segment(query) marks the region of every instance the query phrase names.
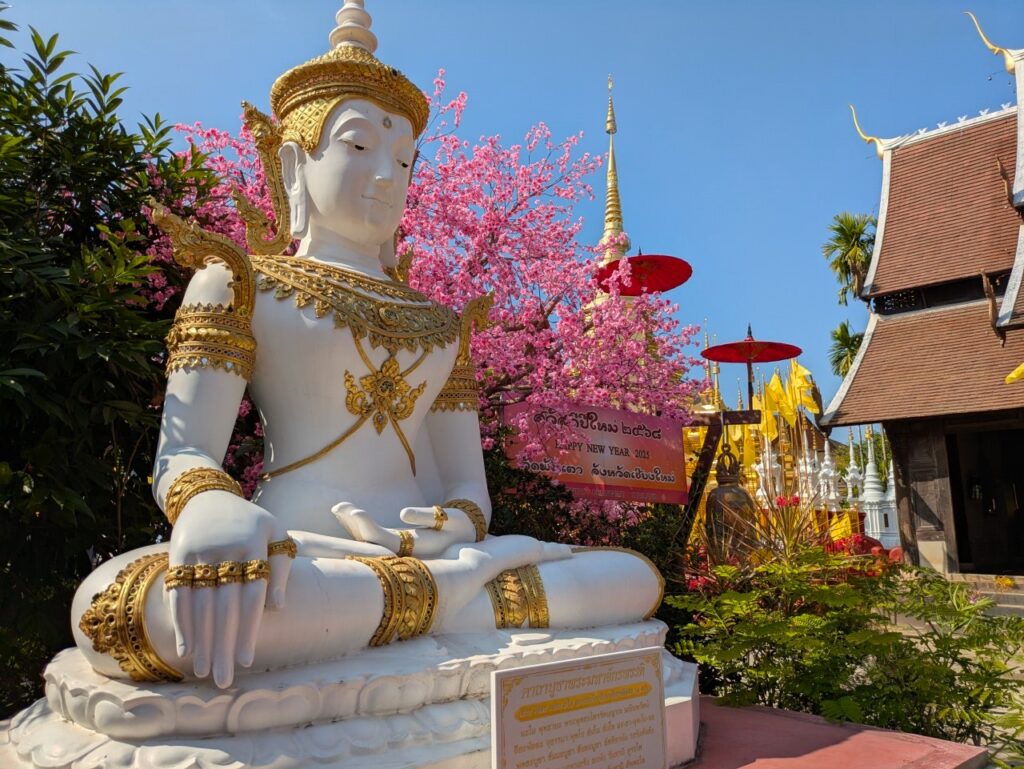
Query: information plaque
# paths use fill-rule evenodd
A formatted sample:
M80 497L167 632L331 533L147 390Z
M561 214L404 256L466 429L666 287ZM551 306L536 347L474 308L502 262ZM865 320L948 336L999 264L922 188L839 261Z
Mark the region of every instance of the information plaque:
M665 704L661 646L492 672L491 708L493 769L666 769Z

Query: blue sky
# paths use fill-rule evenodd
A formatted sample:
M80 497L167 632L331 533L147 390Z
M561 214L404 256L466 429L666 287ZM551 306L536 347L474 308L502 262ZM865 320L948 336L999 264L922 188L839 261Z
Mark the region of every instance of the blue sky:
M427 90L439 67L446 68L449 89L470 94L463 133L469 139L496 133L513 142L540 119L559 137L584 130L583 150L605 152L606 76L613 73L619 132L616 139L624 217L634 248L684 257L695 267L692 280L670 293L684 322L707 323L720 342L742 337L749 321L757 337L799 344L827 403L840 384L828 369L829 332L844 318L862 330L868 314L860 302L837 306L836 285L819 251L832 215L843 210L877 213L882 163L855 135L846 104L855 103L866 131L886 138L1014 101L1012 79L981 43L963 10L973 10L996 45L1024 48L1024 4L1018 0L914 0L748 0L691 2L687 0L366 0L380 43L377 54ZM282 71L324 51L340 0L26 0L13 0L7 19L61 35L63 47L79 52L75 65L125 73L125 117L159 112L167 119L237 130L241 98L266 109L269 86ZM599 199L580 207L588 242L601 238L603 176L593 179ZM722 385L728 400L734 402L742 366L723 366Z

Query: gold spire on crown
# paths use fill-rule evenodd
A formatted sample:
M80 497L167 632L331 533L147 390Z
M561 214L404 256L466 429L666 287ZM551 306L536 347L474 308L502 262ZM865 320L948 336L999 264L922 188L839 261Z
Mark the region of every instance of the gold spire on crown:
M609 145L604 226L604 231L601 242L606 245L602 262L606 264L624 256L630 245L628 239L621 243L613 242L618 240L623 233L623 218L618 186L618 179L614 143L614 135L617 131L612 94L613 81L610 74L608 80L608 105L606 121L606 132L609 136Z
M346 99L366 99L389 111L408 118L417 137L425 129L429 112L427 100L421 91L398 70L382 63L374 56L376 38L370 30L371 21L363 6L363 0L346 0L336 17L338 25L330 35L331 51L289 70L278 78L271 89L270 102L273 111L280 121L282 141L295 141L308 152L313 152L319 143L325 119L337 104Z

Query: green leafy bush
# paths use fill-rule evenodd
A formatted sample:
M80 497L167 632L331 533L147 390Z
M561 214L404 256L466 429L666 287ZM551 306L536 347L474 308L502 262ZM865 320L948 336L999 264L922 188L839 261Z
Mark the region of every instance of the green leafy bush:
M792 538L766 536L765 522L750 522L746 531L732 533L731 547L705 542L690 560L690 593L668 598L670 604L692 613L692 621L678 628L675 650L701 663L702 689L736 705L760 704L985 746L1008 755L1024 752L1020 729L1024 703L1021 692L1020 654L1024 648L1024 619L986 615L989 602L976 599L963 584L950 583L934 571L892 563L880 556L855 556L827 552L812 523ZM806 510L774 510L765 520L791 517L791 532L810 519Z
M115 75L64 71L70 52L58 50L56 36L45 38L33 29L31 49L18 69L0 67L0 548L0 575L0 716L39 696L42 668L57 650L71 643L68 609L76 585L97 560L168 534L148 489L163 387L162 354L171 308L159 312L146 295L153 267L146 255L158 236L144 215L147 197L195 200L212 179L170 149L169 129L157 118L131 132L117 118L122 92ZM0 18L0 29L10 31L15 25Z

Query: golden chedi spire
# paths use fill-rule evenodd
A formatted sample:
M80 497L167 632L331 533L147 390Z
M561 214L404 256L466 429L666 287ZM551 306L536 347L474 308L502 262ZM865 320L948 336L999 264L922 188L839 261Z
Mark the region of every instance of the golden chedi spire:
M609 74L608 81L608 105L606 121L606 132L609 136L609 144L607 174L607 186L605 207L604 230L601 242L605 247L602 264L606 264L623 257L630 246L628 239L618 242L623 234L623 218L620 200L614 142L614 136L617 130L612 94L613 81Z

